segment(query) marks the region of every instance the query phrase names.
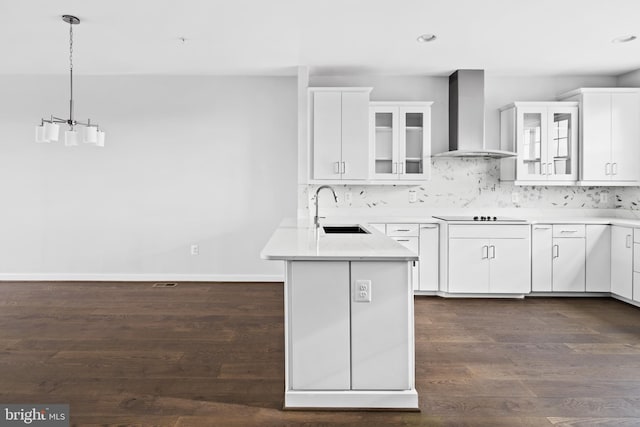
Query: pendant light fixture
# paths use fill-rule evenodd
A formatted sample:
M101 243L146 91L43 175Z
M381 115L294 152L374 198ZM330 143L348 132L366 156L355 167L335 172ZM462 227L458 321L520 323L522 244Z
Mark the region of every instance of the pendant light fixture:
M60 128L60 124L67 124L70 129L64 132L64 142L65 146L77 146L81 140L84 143L95 145L100 147L104 147L105 139L105 135L104 131L100 130L98 124L93 124L89 118L86 123L74 120L73 79L73 26L80 24L80 19L71 15L63 15L62 20L69 24L69 61L70 83L69 118L65 119L51 115L49 119L41 119L41 125L37 126L35 136L36 142L41 143L55 142L59 140ZM82 126L81 130L80 134L77 127Z

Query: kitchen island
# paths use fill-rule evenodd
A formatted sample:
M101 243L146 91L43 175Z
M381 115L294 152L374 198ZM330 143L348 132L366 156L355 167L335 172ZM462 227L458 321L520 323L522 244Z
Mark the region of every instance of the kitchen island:
M261 254L264 259L285 261L285 408L363 408L418 409L418 398L414 382L414 343L413 292L410 272L411 264L419 259L416 254L371 227L360 225L349 229L334 229L335 234L327 233L322 225L318 227L287 218L277 228Z

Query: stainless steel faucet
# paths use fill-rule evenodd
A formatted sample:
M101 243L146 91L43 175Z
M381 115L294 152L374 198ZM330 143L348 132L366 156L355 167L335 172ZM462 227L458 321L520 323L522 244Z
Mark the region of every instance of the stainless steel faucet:
M337 204L337 197L335 192L333 188L327 185L322 185L316 190L315 199L315 211L314 224L317 229L319 226L319 220L320 218L318 214L319 200L319 194L322 189L327 189L331 190L332 193L335 201Z

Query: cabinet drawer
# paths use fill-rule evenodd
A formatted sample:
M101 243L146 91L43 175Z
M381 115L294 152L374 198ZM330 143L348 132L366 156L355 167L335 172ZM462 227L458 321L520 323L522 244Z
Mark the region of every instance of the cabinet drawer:
M415 236L415 237L419 236L419 228L418 224L387 224L386 231L388 236Z
M449 238L483 238L487 239L496 238L529 238L530 225L495 225L453 225L449 226Z
M408 249L416 253L417 254L419 254L419 241L418 237L403 237L399 236L397 237L392 237L393 239L404 246Z
M554 224L553 227L553 237L556 238L560 237L577 238L584 238L586 234L585 228L585 224Z

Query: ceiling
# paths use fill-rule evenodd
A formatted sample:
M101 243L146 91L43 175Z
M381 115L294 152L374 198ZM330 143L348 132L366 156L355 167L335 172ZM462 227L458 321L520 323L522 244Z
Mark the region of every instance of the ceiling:
M447 75L457 68L481 68L495 75L567 75L582 74L615 75L640 68L640 40L623 44L610 43L613 38L626 34L640 35L640 0L224 0L5 0L0 3L0 50L3 54L0 74L66 74L68 67L68 25L61 21L60 14L77 15L83 22L74 28L74 73L79 74L189 74L294 75L297 66L306 65L317 74L346 74ZM438 39L430 43L418 43L415 38L424 33L435 33Z

